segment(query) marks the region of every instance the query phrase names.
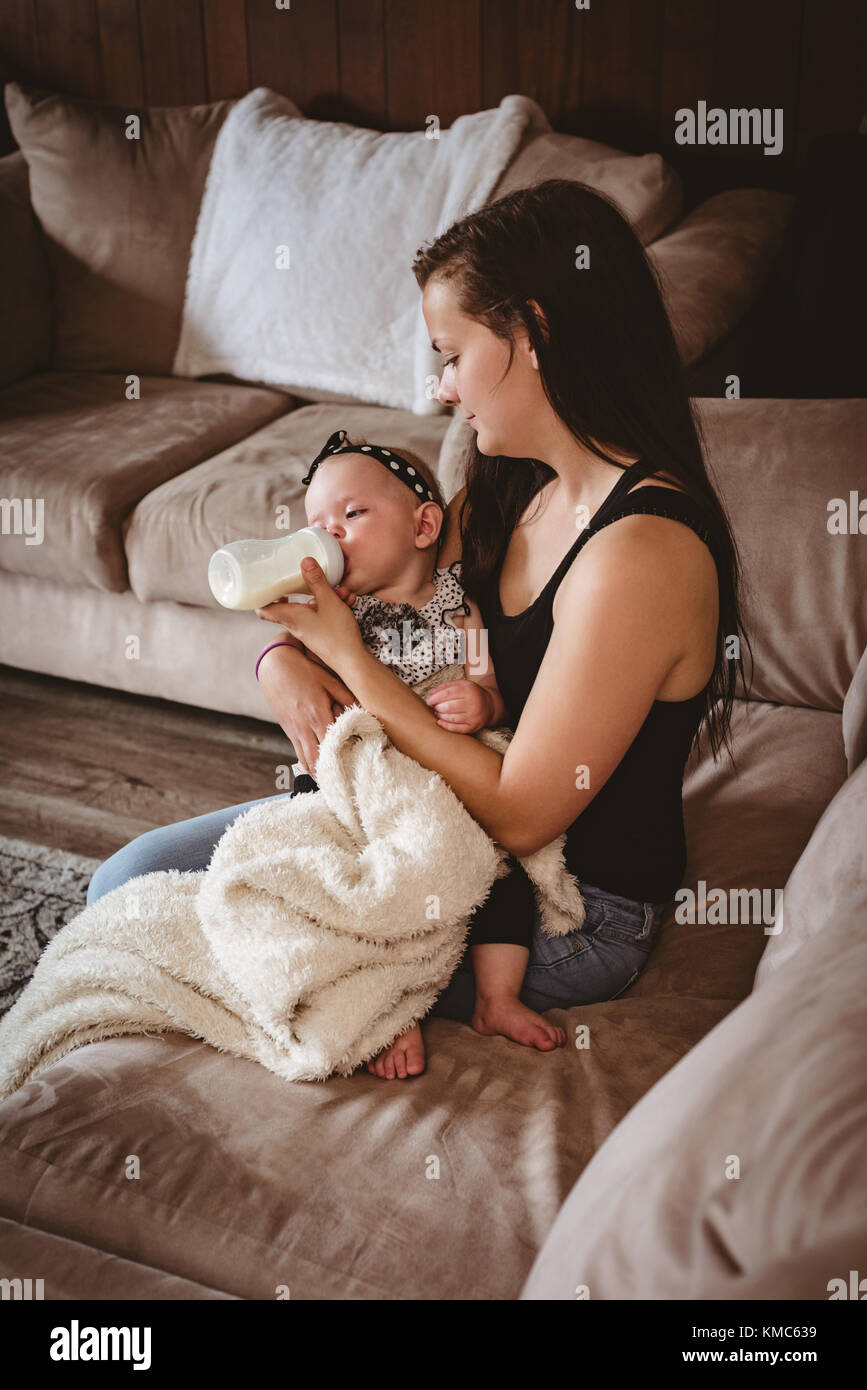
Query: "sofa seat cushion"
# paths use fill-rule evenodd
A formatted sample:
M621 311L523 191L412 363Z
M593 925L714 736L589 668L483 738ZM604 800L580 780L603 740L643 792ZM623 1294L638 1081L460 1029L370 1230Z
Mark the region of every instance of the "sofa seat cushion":
M304 475L331 433L344 427L351 439L366 438L369 442L410 449L435 469L448 418L441 416L422 417L390 408L358 404L352 406L317 403L297 408L249 436L235 441L182 476L179 472L141 498L124 527L131 589L142 602L166 600L219 608L206 579L211 554L220 546L235 539L277 537L306 526Z
M716 765L710 757L704 737L687 764L684 780L684 816L688 853L682 888L695 895L692 901L684 894L666 916L648 965L629 994L647 998L671 995L740 1000L750 992L757 963L770 938L765 926L773 927L778 897L822 814L847 777L841 717L828 712L753 701L734 700L732 738L738 772L725 754ZM755 893L750 901L733 893L739 889L763 890L762 902ZM722 890L725 900L706 902L713 890Z
M29 1269L51 1269L48 1298L74 1300L80 1298L82 1287L86 1287L88 1300L97 1300L224 1301L233 1297L199 1284L172 1277L158 1269L119 1259L111 1253L0 1218L0 1278L22 1278L18 1271Z
M0 390L0 451L4 460L3 491L9 499L22 499L18 532L4 535L2 567L20 574L123 592L128 586L121 525L129 510L152 490L292 408L292 398L273 390L234 384L142 377L139 400L127 400L125 376L97 373L47 372L31 375Z
M420 1077L388 1083L362 1070L324 1083L289 1083L262 1068L176 1034L119 1039L87 1045L53 1065L0 1105L0 1217L113 1255L124 1261L246 1299L274 1300L277 1285L288 1285L292 1300L514 1300L556 1214L594 1150L640 1096L732 1007L730 1000L621 1000L549 1015L568 1030L570 1045L546 1055L501 1038L483 1038L461 1023L437 1018L426 1024L427 1070ZM82 1267L76 1298L105 1297L98 1268ZM56 1258L49 1249L39 1271L51 1299ZM580 1050L573 1044L577 1023L589 1024L593 1044ZM140 1157L141 1177L131 1182L124 1171L130 1154Z

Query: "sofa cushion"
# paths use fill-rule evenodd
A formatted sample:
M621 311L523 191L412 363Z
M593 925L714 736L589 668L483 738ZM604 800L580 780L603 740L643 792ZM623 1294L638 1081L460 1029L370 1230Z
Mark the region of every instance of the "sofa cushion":
M0 156L4 157L17 152L14 138L11 131L5 107L5 102L2 98L2 90L8 82L27 80L28 74L8 57L8 53L0 52Z
M791 195L758 188L728 190L710 197L690 212L678 226L648 247L648 256L658 276L680 355L685 367L697 364L728 337L753 306L766 283L771 268L782 249L795 201Z
M49 360L51 344L51 310L47 261L41 231L33 213L30 199L27 162L19 152L0 159L0 300L4 306L0 328L0 387L42 368Z
M728 512L751 590L744 605L745 621L754 647L755 671L749 697L839 712L867 641L867 495L864 467L864 440L867 435L867 400L847 399L766 401L757 398L735 401L706 399L700 402L700 417L706 430L708 463ZM835 500L850 518L850 493L864 501L863 530L834 534Z
M301 479L331 433L345 427L350 437L412 450L435 469L445 423L442 417L419 417L408 411L365 405L340 406L319 403L299 407L184 473L149 491L134 509L123 529L131 586L140 601L169 600L218 608L207 581L208 562L215 549L231 540L284 534L307 525Z
M519 188L535 185L547 179L560 178L583 183L614 201L644 244L654 241L682 215L684 197L681 176L658 154L632 155L586 138L554 131L527 133L508 167L501 176L490 197L491 202Z
M4 90L13 133L29 165L32 205L46 235L56 319L52 366L57 369L170 373L180 328L188 257L215 137L232 103L228 100L186 107L150 107L137 112L9 82ZM126 138L131 115L140 117L140 138Z
M34 374L0 390L0 449L4 458L4 492L22 503L18 530L4 536L1 567L21 574L118 591L128 588L121 527L126 514L147 492L246 435L292 407L291 398L276 391L230 384L178 381L166 378L141 378L139 400L126 400L127 378L108 374L47 372Z
M76 1241L55 1236L0 1218L0 1277L22 1277L18 1271L31 1269L52 1271L43 1288L44 1297L51 1300L80 1298L83 1285L88 1289L88 1299L102 1301L129 1300L224 1300L233 1297L204 1286L170 1276L157 1269L120 1259L109 1252L97 1250Z
M734 770L726 754L715 764L710 756L705 732L686 765L684 781L684 816L688 853L681 894L666 916L648 964L629 994L649 998L668 996L742 999L751 990L757 963L772 937L778 897L823 813L847 777L839 714L752 701L734 700L731 736L738 766ZM750 899L736 890L757 890Z
M813 899L824 920L824 930L734 1010L648 1092L597 1151L558 1216L523 1291L522 1299L575 1299L577 1287L585 1285L592 1299L698 1300L757 1296L827 1300L835 1278L849 1283L850 1258L867 1251L867 1210L864 1199L864 1057L867 1046L867 938L863 888L851 893L856 878L850 852L842 880L834 880L823 905L818 891Z
M867 934L867 774L867 763L862 763L842 786L823 814L808 844L785 884L778 930L770 937L755 974L754 987L766 986L813 938L822 935L830 952L835 949L835 927L843 920L859 921Z

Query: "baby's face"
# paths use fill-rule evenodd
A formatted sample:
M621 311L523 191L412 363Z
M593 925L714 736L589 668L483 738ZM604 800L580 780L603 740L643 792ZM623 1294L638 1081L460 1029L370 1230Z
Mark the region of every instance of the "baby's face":
M415 503L412 493L400 480L390 475L378 460L362 454L344 454L327 458L318 466L306 491L305 502L307 524L322 527L337 539L344 556L345 570L341 582L357 593L369 593L396 581L409 560L438 534L442 516L440 509L432 504Z

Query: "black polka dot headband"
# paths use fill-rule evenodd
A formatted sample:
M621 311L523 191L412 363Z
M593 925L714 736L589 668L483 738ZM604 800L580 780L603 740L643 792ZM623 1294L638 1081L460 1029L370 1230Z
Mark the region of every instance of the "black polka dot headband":
M312 463L302 482L305 486L309 484L316 469L326 457L343 453L358 453L367 454L377 459L403 482L419 497L426 501L436 502L436 498L417 468L411 465L396 452L374 445L344 445L347 435L347 430L338 430L333 433Z

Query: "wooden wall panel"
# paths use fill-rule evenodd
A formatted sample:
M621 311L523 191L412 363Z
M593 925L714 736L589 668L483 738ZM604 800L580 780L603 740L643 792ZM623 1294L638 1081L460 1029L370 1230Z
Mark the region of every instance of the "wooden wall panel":
M798 94L798 72L800 45L801 5L788 0L766 0L758 7L753 0L716 0L721 10L714 49L714 104L724 108L780 108L783 112L783 147L779 155L766 155L760 146L727 145L714 147L727 186L735 187L754 185L780 189L789 187L794 176L797 145ZM701 171L697 171L696 186L699 193L703 192Z
M691 204L720 188L755 186L784 189L792 187L796 165L801 5L787 0L717 0L698 6L688 0L666 0L658 149L680 170L691 192ZM695 110L703 99L709 108L783 108L784 145L781 154L765 156L760 146L726 145L678 145L674 139L676 111L683 106Z
M798 164L805 166L810 143L815 137L836 131L857 129L867 110L867 5L863 0L853 7L848 0L805 0L803 16L798 142Z
M857 129L867 99L863 71L867 32L865 0L590 0L589 10L575 10L574 0L292 0L288 9L278 9L274 0L0 0L0 69L50 88L124 105L193 103L241 95L258 85L288 94L307 115L388 130L421 128L431 113L446 127L461 114L495 106L509 92L527 93L540 103L555 129L581 134L635 153L658 150L683 173L689 206L716 189L750 185L793 190L814 136L830 131ZM696 110L699 100L721 107L784 108L784 153L768 157L756 146L677 146L674 113L683 106Z
M481 0L440 0L434 4L407 4L405 0L385 0L386 88L387 129L396 130L421 129L430 114L437 115L442 128L449 126L459 115L481 109Z
M250 90L246 17L245 7L236 0L208 0L202 10L204 29L206 80L209 100L243 96Z
M705 159L707 149L699 149L697 155L691 148L676 145L674 137L676 111L682 107L696 108L697 101L714 90L715 49L721 12L716 0L699 5L693 0L665 0L663 23L663 55L657 132L660 152L673 162L688 182Z
M75 5L66 0L35 0L35 19L39 58L39 79L51 88L94 99L101 97L104 86L96 0L80 0Z
M35 0L4 0L0 7L0 55L12 68L35 74L41 69L35 13Z
M288 96L311 118L333 119L333 108L339 89L337 9L336 0L292 0L290 10L277 10L273 0L247 0L247 21L249 60L249 87L267 86Z
M385 0L337 0L337 23L340 96L334 118L370 129L383 130L387 128L386 72L385 55Z
M107 102L136 107L144 104L144 79L139 29L137 0L97 0L98 31L102 62L103 84L101 98Z
M514 93L529 95L538 102L558 130L576 132L581 121L582 71L587 15L568 4L539 3L535 0L482 0L482 108L495 107L503 96Z
M208 100L203 27L200 0L139 0L139 21L141 38L145 99L148 105L170 105L203 103Z
M658 129L664 34L664 0L616 0L587 13L585 29L584 80L581 113L581 134L635 154L658 150Z

